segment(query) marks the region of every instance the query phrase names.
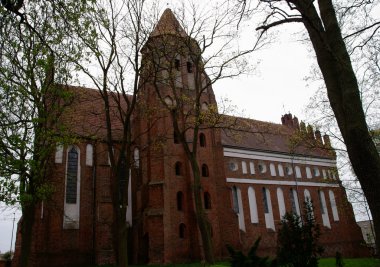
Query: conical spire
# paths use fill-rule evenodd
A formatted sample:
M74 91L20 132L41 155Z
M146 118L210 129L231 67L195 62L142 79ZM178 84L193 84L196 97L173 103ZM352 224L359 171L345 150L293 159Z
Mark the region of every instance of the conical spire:
M163 13L155 28L151 34L150 36L152 37L156 36L169 34L173 35L177 35L182 37L186 37L187 35L174 15L170 8L167 8Z

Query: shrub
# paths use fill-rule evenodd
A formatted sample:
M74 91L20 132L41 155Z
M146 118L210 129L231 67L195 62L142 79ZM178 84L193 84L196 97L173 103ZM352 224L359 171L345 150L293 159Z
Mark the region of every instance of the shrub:
M249 255L244 255L244 253L240 251L237 251L229 245L227 245L227 248L231 256L231 267L272 267L276 266L276 262L275 261L271 261L270 262L269 257L261 257L256 254L261 238L259 237L255 242L251 248L248 254Z
M304 214L303 218L293 213L286 213L283 218L281 223L281 227L278 233L278 238L277 259L279 264L281 265L297 267L318 267L318 260L323 251L323 247L320 246L318 242L320 235L320 229L314 218L312 203L309 201L304 203Z

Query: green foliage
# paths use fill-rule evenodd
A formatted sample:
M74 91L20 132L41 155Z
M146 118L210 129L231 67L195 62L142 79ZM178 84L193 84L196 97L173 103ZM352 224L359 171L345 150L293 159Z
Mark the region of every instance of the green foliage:
M228 245L226 245L227 249L229 252L231 256L231 267L261 267L276 266L276 262L274 261L271 262L268 257L261 257L256 254L258 249L261 238L259 237L255 242L251 248L247 255L246 255L241 251L236 251L232 246Z
M8 251L4 253L3 256L2 256L5 261L11 261L12 257L12 255L10 251Z
M314 218L312 204L310 201L304 203L305 208L304 212L303 221L297 214L291 213L287 213L284 215L278 235L277 259L280 265L287 265L295 267L317 267L319 258L323 251L323 247L320 246L318 242L320 235L320 229Z

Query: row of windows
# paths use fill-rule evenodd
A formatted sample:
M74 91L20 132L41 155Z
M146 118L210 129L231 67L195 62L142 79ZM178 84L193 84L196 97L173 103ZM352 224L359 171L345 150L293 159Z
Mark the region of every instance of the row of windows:
M176 195L177 201L177 210L179 211L183 211L184 207L183 208L184 202L184 194L180 191L178 192L177 193L177 197ZM204 192L203 197L204 209L209 210L207 209L211 209L211 197L209 193L208 192Z
M269 163L269 171L272 177L277 175L282 177L295 175L296 178L302 178L301 167L299 166L295 166L294 169L290 163L284 166L278 162L277 166L273 163ZM317 167L305 167L306 177L310 179L314 177L320 177L321 175L320 169ZM322 169L322 177L325 179L336 179L335 171L330 170ZM258 172L263 174L268 172L267 165L263 162L258 162ZM228 167L230 171L236 171L240 168L237 163L233 161L228 163ZM248 166L246 161L241 161L241 170L243 174L248 174ZM249 164L249 170L252 175L256 173L255 166L254 162L250 161Z
M260 191L261 191L264 214L264 217L266 228L275 230L271 200L271 193L269 189L263 186ZM245 225L244 214L240 187L232 186L232 208L238 216L240 229L245 231ZM259 223L258 211L257 209L256 192L253 186L248 187L248 198L251 223ZM319 203L321 212L323 225L329 228L331 228L324 191L318 189L318 203ZM289 191L290 205L292 212L296 214L301 215L299 203L298 194L295 189L291 188ZM282 188L278 187L277 190L277 197L279 212L281 218L285 215L286 211L284 197L284 192ZM339 221L339 217L334 192L330 189L328 192L333 219L335 221ZM305 201L312 201L311 195L309 190L305 189L303 193Z
M186 64L186 68L188 73L193 73L193 63L189 61L187 61ZM180 70L181 63L179 58L178 57L175 59L174 66L177 71L181 71Z
M86 158L85 162L86 166L93 166L93 145L91 144L87 144L86 147ZM55 163L62 163L63 161L63 146L59 145L56 147L55 158ZM135 148L133 152L134 165L135 167L139 167L140 163L140 153L138 148ZM79 153L79 148L73 146L72 149L76 148L75 149L76 152ZM108 165L110 165L109 158L108 159ZM70 158L69 156L68 161L69 163Z
M206 147L206 138L205 134L201 133L199 135L199 143L200 147ZM179 144L180 143L178 135L174 132L173 135L173 139L175 144Z
M175 171L175 175L178 176L182 176L184 173L183 168L183 164L179 161L175 163L175 168L174 166ZM202 177L209 177L209 169L207 164L202 164L201 169L201 173Z

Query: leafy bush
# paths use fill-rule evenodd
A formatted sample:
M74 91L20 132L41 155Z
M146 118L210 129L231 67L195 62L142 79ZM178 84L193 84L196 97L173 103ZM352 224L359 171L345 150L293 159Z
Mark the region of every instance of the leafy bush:
M269 257L261 257L256 254L261 238L259 237L251 248L248 254L249 255L244 255L244 253L236 250L229 245L227 245L227 248L231 256L231 267L272 267L276 266L276 262L275 261L271 261L270 262Z
M285 214L281 223L281 227L278 233L278 240L277 257L278 263L282 266L305 267L318 267L318 261L320 256L323 252L323 247L320 246L318 242L320 235L320 229L314 218L312 203L310 202L305 202L304 216L302 218L296 214L292 213L287 213Z

